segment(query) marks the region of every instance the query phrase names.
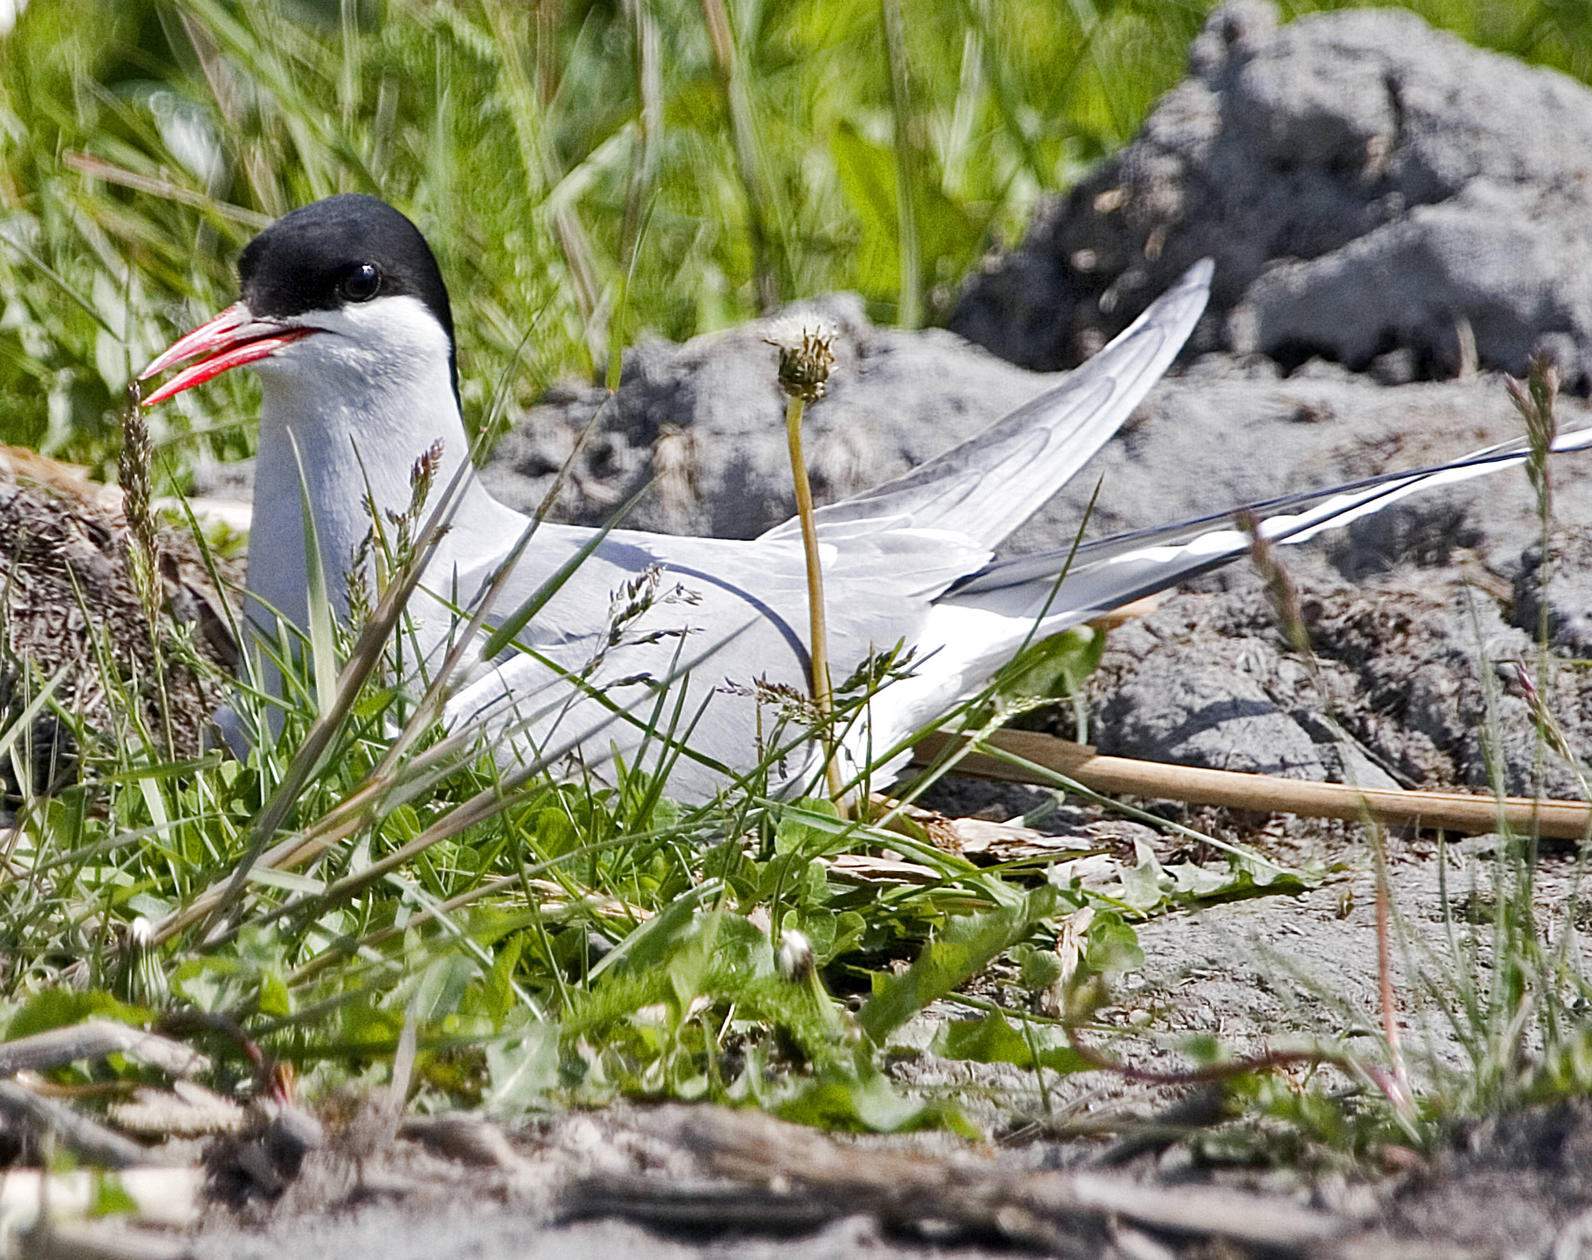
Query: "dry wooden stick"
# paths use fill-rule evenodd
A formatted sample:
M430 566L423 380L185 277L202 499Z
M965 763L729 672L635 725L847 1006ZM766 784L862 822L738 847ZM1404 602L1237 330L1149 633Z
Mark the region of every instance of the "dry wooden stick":
M63 1066L77 1059L101 1059L113 1054L121 1054L177 1077L191 1077L210 1069L209 1058L176 1040L108 1019L95 1018L0 1043L0 1077L8 1077L23 1071L36 1071Z
M1007 756L975 751L957 761L957 772L1003 781L1047 783L1044 771L1059 773L1095 791L1249 810L1351 820L1369 819L1386 824L1422 826L1471 833L1493 832L1505 823L1515 830L1558 839L1581 840L1592 831L1592 807L1583 802L1537 798L1504 798L1448 792L1369 788L1191 767L1101 755L1092 748L1038 733L1008 730L994 733L982 744ZM915 759L925 765L958 743L956 737L936 731L918 742Z
M665 1183L647 1174L606 1173L576 1181L565 1190L561 1209L569 1216L617 1215L678 1226L730 1222L752 1229L811 1228L824 1220L867 1212L894 1230L919 1231L928 1223L951 1226L957 1234L1003 1238L1007 1243L1052 1255L1101 1255L1117 1220L1179 1237L1208 1237L1236 1244L1230 1251L1302 1254L1352 1230L1352 1221L1280 1198L1215 1187L1164 1187L1093 1171L1025 1171L968 1153L947 1159L911 1152L857 1147L760 1113L707 1105L689 1108L676 1105L653 1109L647 1116L647 1138L689 1153L708 1173L729 1182Z

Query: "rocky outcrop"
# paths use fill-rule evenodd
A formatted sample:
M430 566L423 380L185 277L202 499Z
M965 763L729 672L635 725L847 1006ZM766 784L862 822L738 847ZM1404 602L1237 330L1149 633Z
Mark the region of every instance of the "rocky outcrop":
M1190 51L1190 75L1159 102L1136 139L1066 194L1044 205L1019 249L992 258L967 286L950 326L1015 363L1046 369L1072 365L1124 325L1193 260L1208 255L1218 262L1215 301L1199 337L1203 348L1263 353L1290 368L1318 355L1393 381L1445 379L1476 365L1520 374L1534 350L1553 353L1570 384L1584 393L1592 379L1592 92L1568 77L1474 48L1396 8L1313 14L1279 27L1272 5L1242 0L1216 9Z

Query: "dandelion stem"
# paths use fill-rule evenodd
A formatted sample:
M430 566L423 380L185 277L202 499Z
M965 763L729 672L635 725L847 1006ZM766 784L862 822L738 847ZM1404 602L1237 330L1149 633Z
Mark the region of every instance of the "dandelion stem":
M789 400L785 417L797 510L803 540L809 598L811 691L818 714L821 740L824 746L826 777L831 797L844 812L844 788L837 756L821 567L811 491L801 441L801 424L806 404L823 398L833 359L833 334L823 329L804 328L787 342L772 341L780 350L778 381Z
M821 725L821 735L826 757L826 778L831 796L838 804L843 794L843 783L834 745L832 722L833 709L828 660L827 635L821 566L812 497L801 443L801 422L805 406L803 397L798 394L789 397L786 416L787 437L805 556L809 600L811 688Z

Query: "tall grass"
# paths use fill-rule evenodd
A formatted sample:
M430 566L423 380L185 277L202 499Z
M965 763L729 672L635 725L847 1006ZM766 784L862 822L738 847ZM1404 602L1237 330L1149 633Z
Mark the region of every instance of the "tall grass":
M120 382L174 327L227 296L235 252L264 218L333 191L374 190L411 212L431 235L458 300L468 404L479 408L494 382L511 379L523 401L560 373L588 371L645 329L676 338L731 323L775 302L843 286L862 291L880 315L942 310L992 234L1016 234L1035 197L1120 141L1157 91L1173 82L1197 9L1129 4L1089 17L1041 3L940 5L901 10L890 24L871 8L824 3L753 5L644 0L620 6L529 6L513 3L226 5L216 0L38 3L26 9L0 60L0 204L7 247L0 251L0 290L9 308L0 363L0 436L105 464ZM183 406L191 424L212 431L247 408L242 386ZM910 259L897 246L901 206L916 207ZM222 454L242 451L247 438L230 430L214 440ZM913 160L898 164L894 150L904 137Z

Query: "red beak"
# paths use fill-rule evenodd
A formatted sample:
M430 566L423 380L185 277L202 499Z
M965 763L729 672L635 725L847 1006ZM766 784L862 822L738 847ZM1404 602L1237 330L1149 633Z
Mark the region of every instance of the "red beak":
M237 302L177 341L147 366L138 378L142 381L190 359L198 359L141 401L143 406L151 406L234 368L269 356L286 345L318 330L309 327L286 325L256 319L244 303Z

